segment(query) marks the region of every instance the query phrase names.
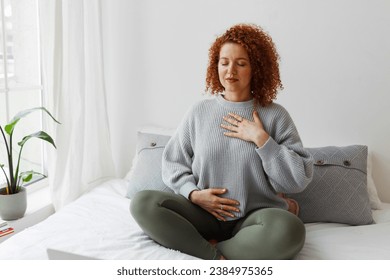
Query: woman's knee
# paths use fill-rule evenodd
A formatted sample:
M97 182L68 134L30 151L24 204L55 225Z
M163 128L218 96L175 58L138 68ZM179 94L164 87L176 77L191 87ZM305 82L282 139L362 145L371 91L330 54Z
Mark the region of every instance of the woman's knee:
M304 244L305 240L306 232L305 227L301 220L295 215L287 211L280 209L266 209L269 210L265 212L263 219L272 234L274 234L275 249L278 248L280 253L280 258L285 259L290 259L294 257L302 248Z
M159 194L157 191L149 190L145 190L137 193L131 200L130 207L130 211L133 217L138 221L139 219L152 214L151 212L153 212L157 205Z
M257 211L248 216L247 220L242 225L239 231L247 227L253 228L253 234L252 238L257 239L251 241L258 243L264 251L265 255L262 254L262 257L274 259L289 259L294 257L303 247L305 239L305 227L301 220L293 214L285 210L274 208L270 208Z
M292 236L299 239L305 238L305 229L304 225L300 219L295 215L285 210L280 209L276 208L270 208L266 209L262 209L260 215L257 216L258 221L257 222L269 228L269 230L282 237L290 237L287 239L291 239Z
M276 208L265 208L267 209L262 209L252 213L244 223L247 222L251 224L257 224L266 225L274 228L275 229L279 229L283 231L289 232L292 230L303 231L304 233L305 229L304 225L302 222L297 216L285 210Z

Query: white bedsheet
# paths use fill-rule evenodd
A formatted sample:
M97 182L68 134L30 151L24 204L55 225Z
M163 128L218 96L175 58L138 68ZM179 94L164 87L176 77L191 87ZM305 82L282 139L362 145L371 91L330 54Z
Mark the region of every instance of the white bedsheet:
M91 191L42 222L17 234L0 244L0 259L47 259L46 249L50 248L102 259L169 259L197 259L191 256L160 246L145 235L130 215L129 208L130 200L125 198L126 188L126 180L116 179L107 182ZM306 224L307 236L305 246L296 258L301 259L390 259L390 209L375 211L374 216L378 224L366 226L349 226L337 224Z

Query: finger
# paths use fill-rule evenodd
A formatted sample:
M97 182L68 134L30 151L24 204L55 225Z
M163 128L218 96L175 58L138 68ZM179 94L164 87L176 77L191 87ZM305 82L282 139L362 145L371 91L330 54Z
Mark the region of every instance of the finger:
M228 114L239 122L241 122L245 119L243 117L234 113L230 113Z
M239 201L233 199L227 198L225 198L221 197L220 199L219 197L218 203L222 204L223 205L229 205L236 206L240 205Z
M238 126L239 125L239 121L233 118L231 118L224 116L223 119L227 122L235 126Z
M237 206L239 205L238 201L229 199L221 199L216 206L218 209L233 212L240 212L240 210Z
M220 220L225 221L227 220L217 212L215 211L211 211L213 212L210 212L213 216Z
M233 132L237 132L237 126L231 125L230 125L221 124L221 127L225 129L229 130Z
M223 205L221 206L223 207L219 206L218 211L220 213L226 212L230 214L228 215L231 216L233 211L234 212L238 213L241 211L236 207L227 205ZM221 208L223 209L220 209Z
M254 122L261 125L262 126L263 126L259 115L257 111L253 111L253 116Z
M217 210L217 212L218 212L220 216L224 216L228 217L235 218L235 215L232 213L228 211L224 210Z
M209 189L212 194L218 194L216 195L221 194L227 193L225 192L228 191L224 188L213 188Z
M254 110L252 116L253 114L253 118L255 122L258 120L260 120L258 113L256 110Z
M213 208L213 212L219 213L217 214L220 216L226 216L234 218L236 216L231 212L233 211L228 210L228 208L232 208L231 206L223 205L222 204L218 205L214 210Z
M239 138L239 137L238 133L234 132L224 132L224 135L229 137L238 138Z

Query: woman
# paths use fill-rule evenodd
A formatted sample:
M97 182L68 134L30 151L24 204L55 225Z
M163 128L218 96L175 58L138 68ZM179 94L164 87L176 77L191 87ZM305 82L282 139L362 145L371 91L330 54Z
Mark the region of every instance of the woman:
M131 212L145 233L161 245L204 259L290 259L301 250L305 239L305 228L300 219L288 211L288 203L277 193L291 193L303 191L312 178L312 158L304 149L294 123L285 109L274 102L278 89L282 87L279 74L278 55L271 38L257 25L240 24L232 27L217 39L210 48L206 82L207 89L216 98L200 101L191 108L164 150L162 172L163 180L176 194L153 191L142 191L132 200Z

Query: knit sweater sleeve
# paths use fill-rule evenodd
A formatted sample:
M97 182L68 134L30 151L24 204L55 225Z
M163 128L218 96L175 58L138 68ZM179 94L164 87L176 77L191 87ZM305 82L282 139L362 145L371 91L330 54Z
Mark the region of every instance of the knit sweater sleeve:
M178 127L176 131L167 144L164 150L162 160L162 174L163 182L169 187L175 191L175 193L180 194L187 198L192 191L197 189L196 182L192 170L192 160L194 152L193 149L193 135L194 137L193 128L194 123L193 121L194 117L192 113L193 109L192 107L187 113Z
M262 161L263 167L268 177L269 181L276 192L289 193L295 193L303 191L312 179L313 173L313 160L310 154L304 149L297 130L289 114L284 108L280 106L274 120L273 130L267 142L261 147L255 149Z

